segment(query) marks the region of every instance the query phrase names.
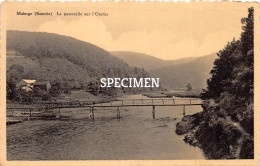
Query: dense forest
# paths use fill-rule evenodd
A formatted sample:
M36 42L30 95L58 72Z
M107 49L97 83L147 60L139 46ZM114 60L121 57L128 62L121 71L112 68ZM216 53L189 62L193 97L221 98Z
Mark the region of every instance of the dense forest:
M105 89L99 89L100 78L115 77L121 78L128 77L140 78L149 76L148 74L143 68L131 67L126 63L114 56L110 55L110 53L103 49L89 43L78 40L70 37L47 33L35 32L13 31L7 31L7 88L9 92L19 80L24 79L46 80L50 81L52 85L62 91L74 89L86 89L91 88L93 94L115 95L118 91L127 92L139 92L145 90L151 90L146 88L141 89L135 88L113 89L115 88ZM6 96L10 97L10 94Z
M203 108L203 112L190 116L184 117L182 121L178 123L176 131L178 134L182 134L186 133L185 141L202 148L208 158L216 159L225 158L244 158L242 159L254 158L254 9L249 7L248 11L249 13L247 18L241 18L242 27L242 31L240 39L229 42L224 49L219 51L218 56L214 63L214 66L210 73L212 77L207 81L208 86L202 95L202 97L205 101L202 106Z
M208 87L202 96L208 98L214 98L216 102L220 104L220 109L224 109L224 112L231 116L232 119L240 121L242 126L251 134L254 132L253 127L253 112L254 90L254 25L253 8L250 8L249 11L248 18L244 18L241 20L244 25L242 28L243 30L240 40L234 40L228 43L225 48L218 53L218 58L214 63L214 67L211 71L212 78L208 80Z

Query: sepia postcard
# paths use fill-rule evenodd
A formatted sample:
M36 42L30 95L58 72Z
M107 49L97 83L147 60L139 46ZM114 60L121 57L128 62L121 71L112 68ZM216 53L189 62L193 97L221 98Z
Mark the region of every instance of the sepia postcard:
M259 35L260 7L258 3L224 2L125 2L84 2L5 2L1 4L1 125L0 166L26 166L127 165L156 165L259 165L259 98L260 78Z

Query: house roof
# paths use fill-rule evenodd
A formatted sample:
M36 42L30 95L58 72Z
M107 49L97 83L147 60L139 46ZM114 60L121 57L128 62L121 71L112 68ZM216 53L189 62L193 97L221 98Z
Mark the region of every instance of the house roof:
M36 85L45 85L51 82L47 81L37 81L33 84Z
M29 84L31 84L36 82L36 80L23 79L21 80Z

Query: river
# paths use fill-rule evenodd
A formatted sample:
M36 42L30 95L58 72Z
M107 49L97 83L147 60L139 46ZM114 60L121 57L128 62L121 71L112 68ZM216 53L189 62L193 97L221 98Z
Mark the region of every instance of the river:
M183 140L183 136L179 136L175 134L176 124L183 116L183 107L156 107L156 118L152 119L152 106L150 107L132 107L120 108L121 118L116 120L117 113L116 108L101 108L95 109L95 120L89 120L89 109L84 108L66 109L61 109L61 119L49 120L33 120L27 121L17 124L7 126L7 159L10 160L113 160L147 160L204 159L203 152L199 148L188 145ZM193 114L202 111L201 106L186 106L186 114ZM118 99L144 99L148 97L140 95L127 95ZM190 102L188 101L175 102L180 103Z

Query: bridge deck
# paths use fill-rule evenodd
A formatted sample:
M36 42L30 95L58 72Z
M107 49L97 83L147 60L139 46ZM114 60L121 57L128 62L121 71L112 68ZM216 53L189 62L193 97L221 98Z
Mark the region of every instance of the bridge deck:
M188 99L170 99L166 98L156 99L150 98L152 99L130 99L120 100L116 100L109 102L98 103L93 101L79 101L59 102L47 102L39 103L40 105L34 108L46 108L50 109L61 108L72 108L91 107L127 107L154 106L184 106L201 105L201 103L196 102L196 103L192 101L201 100L199 99L194 98ZM20 110L29 109L33 109L33 107L7 107L7 109L22 109ZM186 101L189 103L180 103L176 104L175 101Z
M113 106L109 105L91 105L71 107L57 107L60 108L72 108L87 107L137 107L146 106L144 107L151 106L186 106L199 105L203 105L201 104L128 104L124 105L111 105Z
M121 105L102 105L96 104L98 105L88 105L72 106L60 106L52 107L48 107L49 109L64 108L81 108L88 107L86 108L93 107L115 107L113 108L118 107L138 107L145 106L143 107L152 106L188 106L203 105L201 104L137 104ZM5 109L19 109L17 110L22 109L20 110L29 109L35 109L32 107L8 107Z
M38 110L40 113L42 109L43 110L56 110L58 111L57 116L58 114L57 118L61 116L61 109L66 108L89 108L90 112L89 118L94 119L94 108L105 108L103 107L110 108L117 108L117 118L120 118L120 107L152 107L152 114L154 119L155 117L155 107L163 107L167 106L169 107L182 106L183 108L183 115L185 115L185 107L188 106L197 106L202 105L201 102L193 103L191 102L199 99L176 99L178 100L189 100L189 102L187 103L180 103L176 104L175 99L128 99L126 100L115 100L111 102L105 103L98 103L80 102L66 102L62 103L56 102L51 102L43 103L40 105L36 107L7 107L6 109L11 112L13 117L15 111L18 111L29 112L29 117L30 117L34 116L34 112ZM143 101L148 101L149 100L152 102L145 102ZM130 103L126 101L131 101L131 103ZM160 101L158 102L153 102L155 101ZM166 101L170 101L170 103L168 102Z

